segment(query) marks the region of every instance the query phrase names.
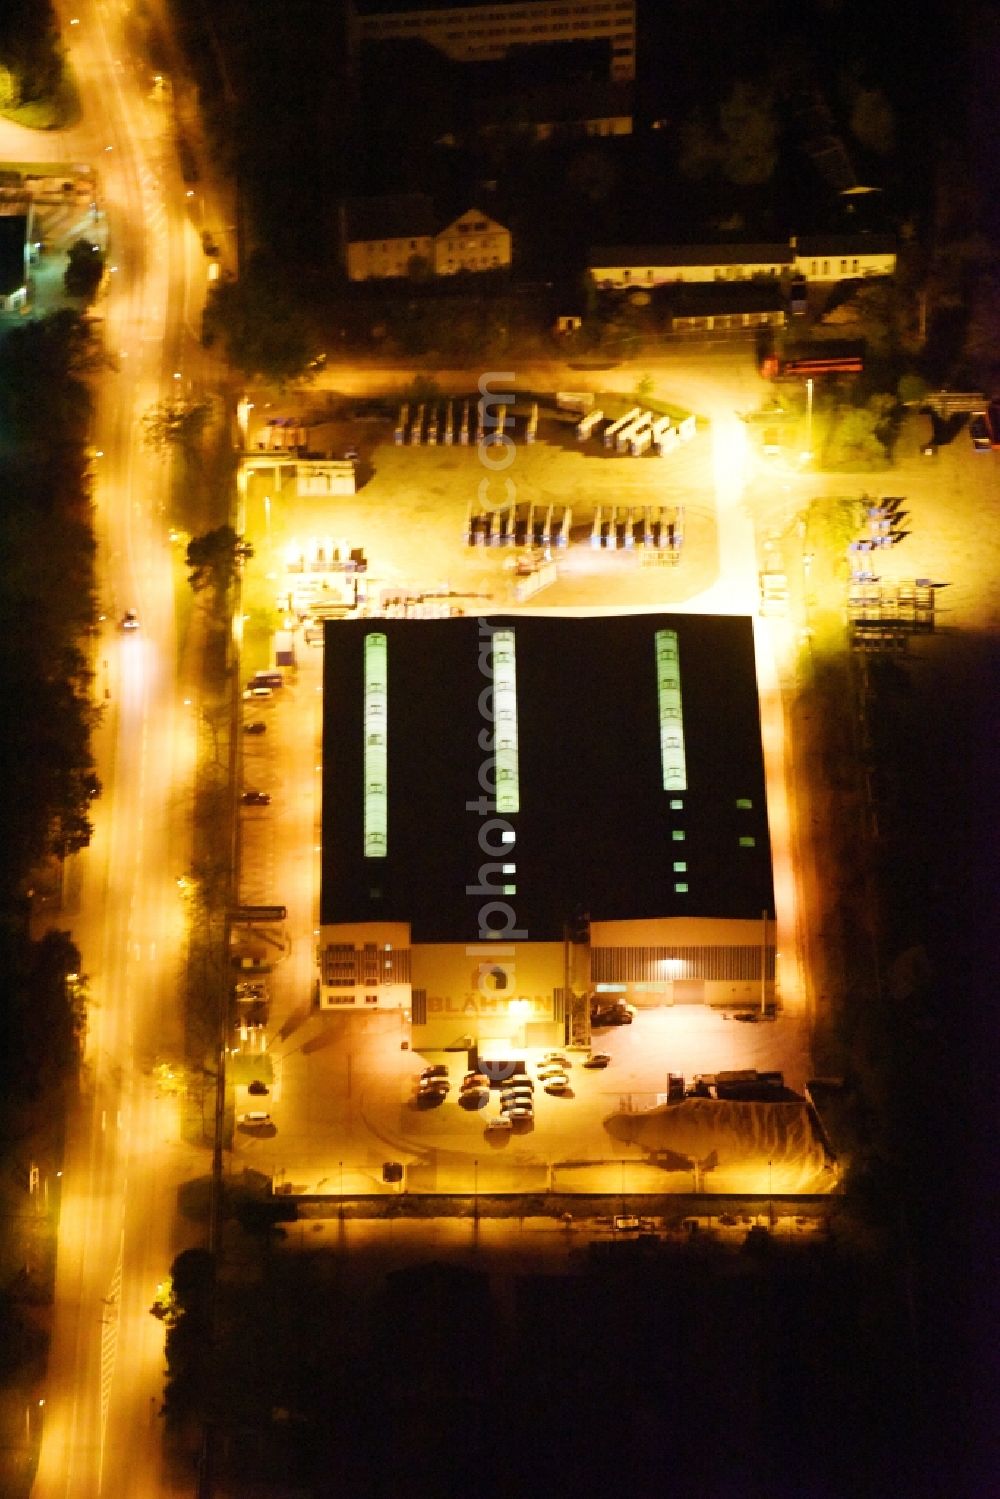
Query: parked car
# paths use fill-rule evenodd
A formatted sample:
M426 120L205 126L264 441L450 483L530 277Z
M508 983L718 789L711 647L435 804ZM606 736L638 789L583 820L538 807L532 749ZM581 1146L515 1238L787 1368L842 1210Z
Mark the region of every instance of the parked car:
M425 1095L437 1095L443 1097L449 1092L451 1084L447 1078L439 1077L421 1078L418 1084L418 1092Z
M248 1094L259 1096L266 1095L270 1092L268 1087L262 1080L252 1080L248 1086Z
M541 1081L546 1082L552 1077L557 1075L561 1076L565 1075L565 1068L558 1064L550 1063L539 1066L538 1071L538 1076Z
M243 723L243 731L245 734L256 735L262 734L266 732L266 724L261 720L254 720Z
M436 1064L430 1065L423 1069L419 1075L420 1081L436 1078L442 1078L447 1079L449 1075L449 1070L447 1064Z
M272 697L273 693L271 688L266 686L248 686L244 691L242 695L244 700L252 700Z
M479 1072L472 1071L465 1074L461 1086L462 1092L473 1089L489 1088L489 1081L486 1075Z
M566 1056L559 1052L550 1052L545 1053L540 1061L540 1066L556 1065L560 1066L563 1070L569 1070L572 1064Z
M237 1115L237 1123L243 1125L258 1125L272 1122L269 1112L259 1110L249 1110Z
M265 982L258 980L253 981L239 981L235 987L235 995L238 1000L244 1002L267 999L267 987Z
M244 805L261 806L269 805L271 801L271 797L269 793L255 790L249 790L242 793L241 797L241 801Z
M123 615L120 626L123 631L130 632L138 630L139 626L139 621L135 610L129 609Z
M554 1095L562 1094L568 1091L570 1087L570 1080L567 1074L563 1073L558 1073L546 1079L545 1084L545 1092Z
M612 1060L610 1054L599 1052L591 1054L584 1062L583 1066L588 1069L603 1069L607 1067Z
M508 1132L512 1129L511 1119L505 1114L501 1114L490 1119L486 1122L486 1131L495 1133Z
M616 1232L638 1232L647 1233L655 1231L655 1222L652 1218L628 1215L619 1215L614 1218L613 1227Z
M627 1024L631 1024L635 1013L634 1007L627 1004L622 998L607 1004L598 1004L592 1007L591 1014L591 1024L595 1026L605 1026Z
M515 1104L503 1110L512 1122L527 1120L532 1120L534 1116L533 1108L529 1105L523 1104Z

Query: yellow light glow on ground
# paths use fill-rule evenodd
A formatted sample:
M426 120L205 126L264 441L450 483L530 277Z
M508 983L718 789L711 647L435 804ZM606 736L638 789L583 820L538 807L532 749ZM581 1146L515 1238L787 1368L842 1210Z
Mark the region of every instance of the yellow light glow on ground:
M764 758L776 918L776 981L782 1005L791 1013L805 1008L806 995L802 958L795 843L786 769L784 714L769 621L757 619L754 632L762 740Z

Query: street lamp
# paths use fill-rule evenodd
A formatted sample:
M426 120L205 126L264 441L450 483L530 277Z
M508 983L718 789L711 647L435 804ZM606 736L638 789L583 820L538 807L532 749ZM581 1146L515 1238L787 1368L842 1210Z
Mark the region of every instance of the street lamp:
M813 378L806 378L807 407L807 446L805 456L806 461L811 461L813 448L813 398L814 382Z

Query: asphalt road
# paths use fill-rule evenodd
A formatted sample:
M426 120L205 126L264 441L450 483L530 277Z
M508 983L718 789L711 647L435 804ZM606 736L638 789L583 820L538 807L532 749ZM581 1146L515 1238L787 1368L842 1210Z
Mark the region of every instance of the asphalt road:
M174 876L186 867L195 722L176 690L173 595L164 503L165 470L141 445L143 411L187 379L188 326L197 322L205 277L204 260L173 160L168 116L140 62L126 50L126 8L82 3L57 7L80 88L83 118L72 131L43 135L0 126L0 153L12 161L61 160L97 168L99 200L107 215L110 274L102 306L107 350L118 367L97 380L94 435L99 590L106 619L97 648L95 690L106 711L94 745L105 794L96 806L94 843L67 870L65 907L55 923L72 929L92 995L80 1107L70 1117L64 1167L53 1330L35 1494L41 1499L113 1499L174 1492L163 1476L157 1414L162 1395L164 1334L148 1310L175 1249L175 1193L180 1182L204 1168L181 1142L176 1104L157 1093L150 1071L154 1057L177 1041L181 914ZM125 608L136 609L142 628L126 636L116 626Z

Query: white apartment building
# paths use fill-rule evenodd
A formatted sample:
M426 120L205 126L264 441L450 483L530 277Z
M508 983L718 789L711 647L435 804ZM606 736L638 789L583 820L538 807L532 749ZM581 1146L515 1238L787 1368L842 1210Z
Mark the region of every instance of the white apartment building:
M506 3L371 11L357 15L357 33L359 41L420 40L432 45L454 61L493 61L504 58L511 47L572 41L608 40L612 49L611 77L618 82L632 80L635 75L635 0L510 0Z

